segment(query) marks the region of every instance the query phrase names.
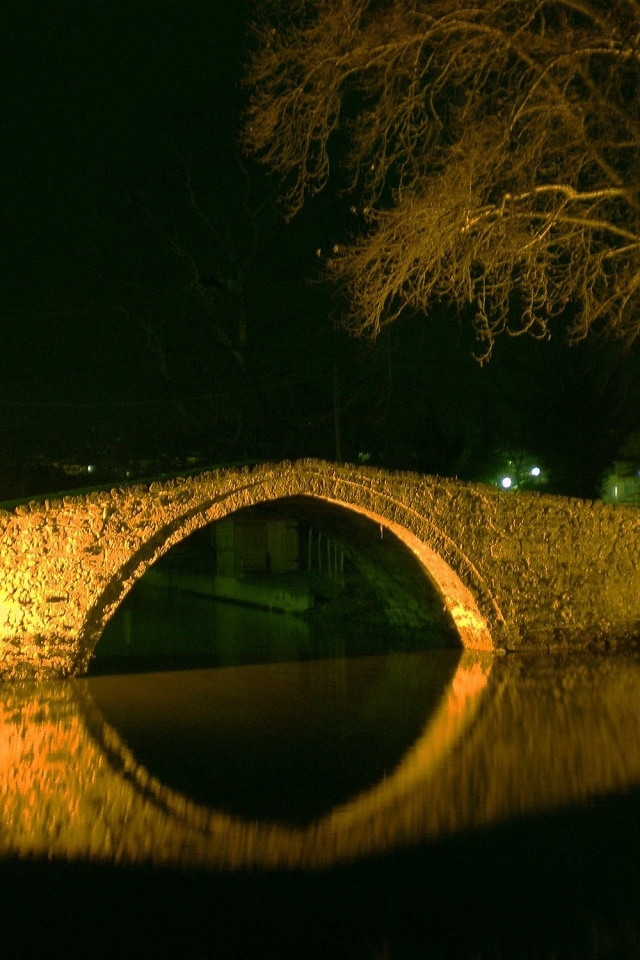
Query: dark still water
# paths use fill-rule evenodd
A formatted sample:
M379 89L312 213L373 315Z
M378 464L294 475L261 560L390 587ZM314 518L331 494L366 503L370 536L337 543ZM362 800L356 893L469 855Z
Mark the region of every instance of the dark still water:
M458 650L415 650L416 640L388 636L346 623L312 627L298 618L152 594L121 611L99 646L94 675L76 681L0 686L0 887L6 956L49 956L455 958L640 958L640 659L634 655L494 658ZM154 636L160 661L152 662Z

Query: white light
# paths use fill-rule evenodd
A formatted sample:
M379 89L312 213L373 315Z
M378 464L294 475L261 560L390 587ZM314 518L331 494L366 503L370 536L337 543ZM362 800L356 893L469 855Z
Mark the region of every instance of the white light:
M530 475L534 477L536 477L540 476L541 472L541 468L537 466L534 466L530 471Z
M91 464L87 466L87 472L91 474L92 473L96 470L95 465Z
M500 486L504 489L508 489L512 486L513 480L508 476L504 476L500 481Z

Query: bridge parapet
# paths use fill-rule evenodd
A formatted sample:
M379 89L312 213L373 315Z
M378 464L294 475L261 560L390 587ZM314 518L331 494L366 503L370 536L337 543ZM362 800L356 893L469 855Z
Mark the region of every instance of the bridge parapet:
M290 497L311 497L354 511L389 529L411 549L440 595L466 647L478 649L520 649L527 646L577 645L598 637L604 642L637 636L640 619L640 512L633 508L534 494L512 494L481 485L433 477L311 460L216 471L197 476L25 504L0 514L0 676L49 677L83 672L104 626L133 584L171 547L201 527L245 507Z

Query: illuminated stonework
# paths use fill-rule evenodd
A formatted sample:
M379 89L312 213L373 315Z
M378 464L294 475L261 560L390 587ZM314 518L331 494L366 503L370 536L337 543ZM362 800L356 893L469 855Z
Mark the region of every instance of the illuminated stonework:
M83 673L103 627L135 582L169 549L197 529L247 506L294 496L313 497L358 512L395 533L412 550L440 594L466 648L486 650L567 643L576 645L600 632L606 638L635 635L640 618L640 515L636 509L532 494L514 496L489 487L412 474L391 473L366 467L304 461L220 471L197 476L24 505L0 514L0 675L9 678L42 678Z

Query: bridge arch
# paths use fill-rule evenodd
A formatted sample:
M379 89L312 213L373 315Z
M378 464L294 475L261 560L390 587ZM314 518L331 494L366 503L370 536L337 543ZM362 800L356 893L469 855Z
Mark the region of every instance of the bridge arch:
M410 550L424 572L426 580L434 587L456 629L464 648L492 651L495 647L489 624L502 625L504 619L496 601L473 563L433 520L394 498L391 492L369 480L359 481L299 469L255 478L250 473L242 476L243 483L228 492L214 492L204 484L201 493L195 492L176 510L160 510L153 528L122 562L87 611L80 633L79 667L86 667L104 628L126 596L147 570L174 546L196 531L243 508L296 497L312 498L358 514L379 525L382 534L388 529Z
M296 497L314 498L363 516L394 533L418 558L428 580L435 586L465 647L500 650L565 648L636 642L640 621L640 521L637 509L538 494L516 496L479 484L353 465L306 460L239 468L227 467L196 475L43 499L0 510L0 672L2 679L43 679L82 673L106 622L147 568L190 533L244 507Z

